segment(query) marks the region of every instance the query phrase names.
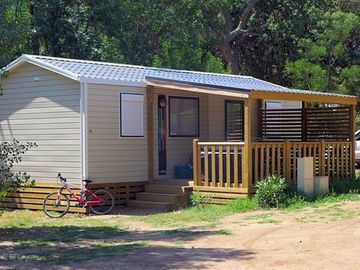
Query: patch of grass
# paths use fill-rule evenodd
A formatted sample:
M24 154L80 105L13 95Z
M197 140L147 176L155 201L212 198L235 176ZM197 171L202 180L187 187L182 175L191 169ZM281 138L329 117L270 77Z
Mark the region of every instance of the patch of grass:
M137 220L149 223L155 226L164 227L176 227L180 228L191 224L204 222L209 223L215 223L219 221L223 217L228 214L225 206L217 205L206 205L202 208L196 207L191 207L181 210L173 212L167 213L158 213L150 215L145 216L137 217Z
M330 190L334 193L338 194L355 193L360 193L360 177L357 177L357 178L345 180L334 180L330 181Z
M219 220L225 216L230 215L236 213L240 213L249 211L257 209L257 205L255 199L238 199L231 201L225 205L211 205L209 204L202 207L191 207L183 209L178 211L167 213L159 213L145 216L137 217L137 220L149 223L155 226L170 227L175 227L179 228L187 226L190 224L199 223L203 222L212 225L216 224Z
M36 211L17 210L15 211L2 211L0 218L0 250L2 250L0 257L0 262L21 261L27 261L45 263L65 263L79 262L94 258L109 256L116 254L121 254L130 250L146 245L146 242L127 242L122 240L125 233L123 226L119 219L102 219L81 215L68 215L61 219L51 219L46 217L42 212Z
M266 219L258 221L258 224L281 224L281 221L280 220L272 219Z
M300 210L306 207L310 207L315 208L328 203L333 203L345 201L352 201L359 200L360 198L358 194L354 193L338 194L334 193L324 194L319 194L309 197L302 194L300 194L294 193L289 199L288 205L282 209L291 211L296 210Z
M217 234L222 235L227 235L225 236L233 235L233 232L231 230L227 229L224 229L217 231Z
M187 244L187 241L179 240L178 240L173 243L177 246L179 246L181 247Z
M239 213L251 211L259 209L257 202L254 198L250 198L252 199L237 199L229 202L226 206L227 210L233 213Z
M64 249L52 249L45 252L40 249L31 249L31 251L25 252L21 254L20 253L12 254L6 254L0 255L0 262L28 261L40 263L65 264L71 264L86 261L92 259L111 256L115 255L124 254L134 249L146 246L148 242L142 241L128 243L102 242L98 242L90 243L84 247L77 246L69 248Z

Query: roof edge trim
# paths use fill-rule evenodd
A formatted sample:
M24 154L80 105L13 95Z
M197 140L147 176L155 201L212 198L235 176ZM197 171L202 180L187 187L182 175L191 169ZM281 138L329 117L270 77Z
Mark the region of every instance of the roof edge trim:
M189 82L178 80L164 78L160 77L146 76L145 79L145 81L152 81L165 82L177 84L181 85L190 86L206 87L216 89L229 90L243 92L249 93L252 91L251 90L239 88L222 86L210 84L199 83L193 82Z
M79 80L82 83L98 84L115 85L123 86L138 87L145 87L147 83L143 82L134 81L118 80L102 79L96 78L92 78L80 77Z
M34 58L30 55L23 54L5 67L2 69L6 71L6 72L10 72L26 62L43 68L53 72L74 80L79 81L79 77L75 74L71 72L65 70L44 62L40 60Z

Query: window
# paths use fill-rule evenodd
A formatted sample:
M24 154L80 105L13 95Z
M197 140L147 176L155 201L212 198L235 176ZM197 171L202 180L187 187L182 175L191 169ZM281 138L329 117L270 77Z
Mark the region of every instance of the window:
M243 114L244 106L242 101L225 101L225 140L228 141L243 141L244 139L244 130L243 128L244 116Z
M199 98L171 97L169 97L169 137L199 137Z
M144 94L128 94L120 93L120 133L122 137L140 137L144 136L144 120L143 122L144 114L144 110L143 112L144 104Z
M355 134L355 139L356 141L360 141L360 133L358 130Z

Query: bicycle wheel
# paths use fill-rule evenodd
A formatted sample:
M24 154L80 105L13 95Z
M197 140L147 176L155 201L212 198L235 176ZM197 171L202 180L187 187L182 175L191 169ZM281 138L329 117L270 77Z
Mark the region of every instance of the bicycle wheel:
M54 192L55 193L51 193L44 199L43 206L43 210L45 214L49 217L54 218L59 218L63 216L69 211L70 203L68 196L62 193Z
M94 194L104 200L103 201L101 204L95 205L89 205L90 211L94 213L94 214L101 215L109 213L114 207L115 203L115 200L112 194L109 192L105 190L96 190L94 193ZM89 200L92 200L93 195L89 195Z

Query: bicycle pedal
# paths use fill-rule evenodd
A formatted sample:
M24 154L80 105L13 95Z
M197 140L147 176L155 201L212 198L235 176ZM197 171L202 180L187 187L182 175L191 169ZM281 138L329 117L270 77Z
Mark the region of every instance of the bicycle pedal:
M76 205L75 203L75 207L84 207L85 205L81 203L77 203Z

